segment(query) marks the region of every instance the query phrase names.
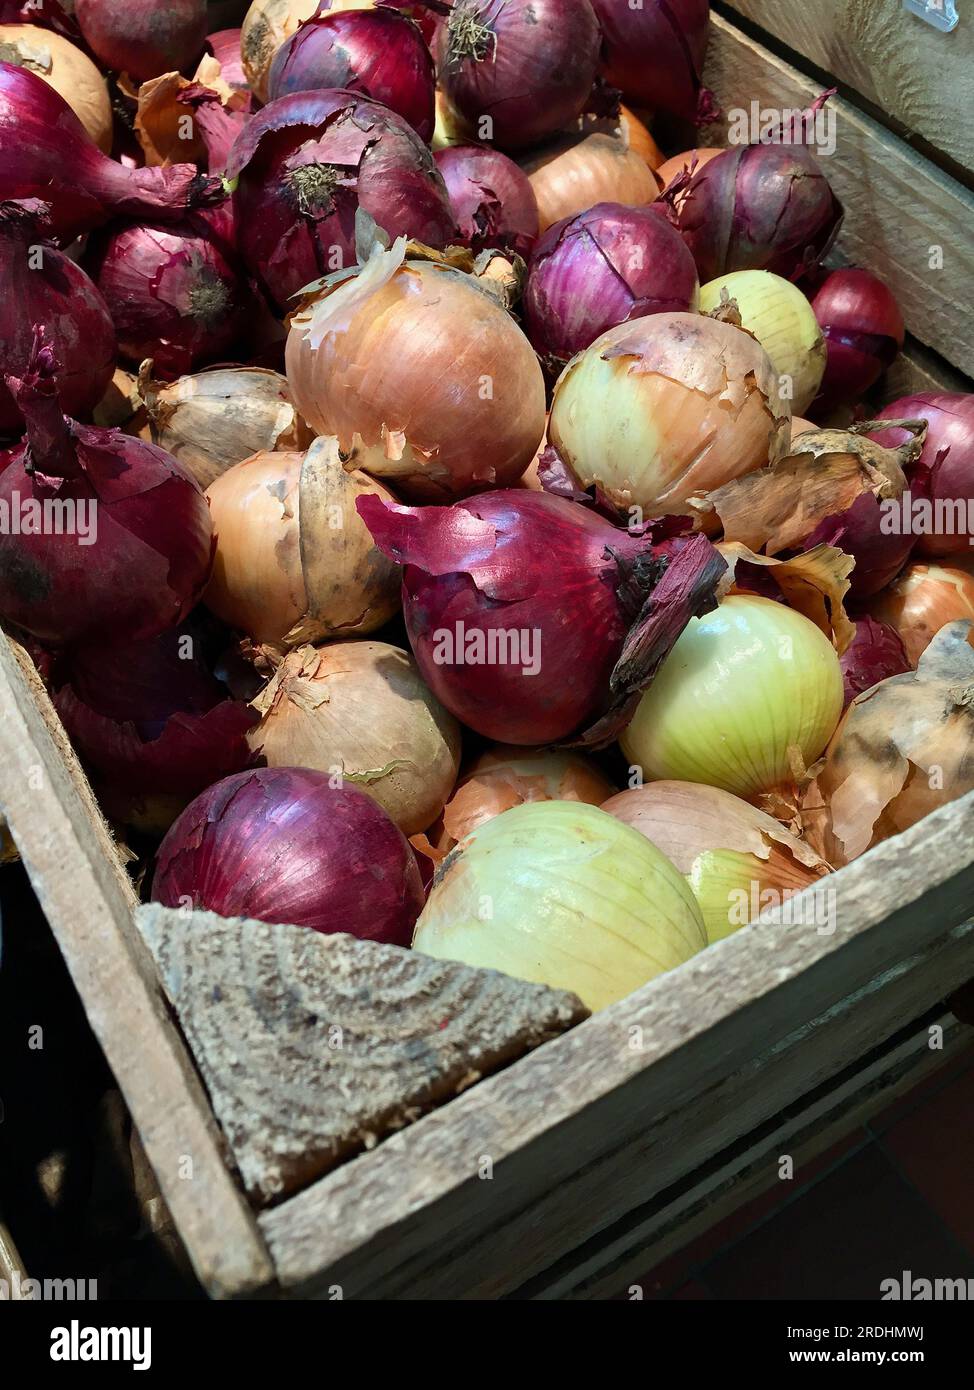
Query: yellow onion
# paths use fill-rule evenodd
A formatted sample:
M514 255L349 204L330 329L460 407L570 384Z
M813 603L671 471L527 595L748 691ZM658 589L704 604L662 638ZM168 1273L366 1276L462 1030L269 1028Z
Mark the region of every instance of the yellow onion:
M689 172L693 163L693 175L699 173L703 166L723 151L720 147L700 147L674 155L657 166L655 172L662 189L666 189L678 175ZM676 194L674 201L675 207L678 211L686 193L686 188Z
M177 458L205 489L228 468L258 453L280 451L303 451L315 437L297 413L285 377L266 368L238 367L216 368L181 377L171 382L153 380L147 368L152 364L143 364L138 385L147 409L152 441Z
M920 657L917 670L885 679L853 700L828 747L823 769L807 791L802 810L806 837L836 868L846 864L873 845L910 827L936 808L974 789L974 652L969 643L970 621L955 621L940 630Z
M319 8L319 0L254 0L243 20L241 31L241 53L242 65L251 90L263 104L268 100L268 79L271 62L278 48L306 20L313 16ZM323 8L335 12L342 10L371 8L371 0L332 0Z
M473 830L438 867L427 903L416 925L412 947L426 955L497 970L522 979L572 991L592 1010L602 1008L693 956L707 944L701 912L684 877L645 837L599 809L579 802L545 801L516 806Z
M755 336L767 354L779 379L779 390L789 399L793 412L805 410L815 398L825 370L826 343L809 300L793 283L766 270L742 270L728 273L703 285L700 290L700 311L707 314L717 309L725 297L733 300L739 312L742 327Z
M584 488L597 483L618 506L640 506L648 516L689 511L689 500L776 460L788 447L789 404L780 397L776 375L764 350L748 333L726 321L690 313L660 313L624 323L606 332L568 364L555 388L549 424L549 439Z
M145 429L144 439L152 441L148 429L148 416L140 393L137 377L119 366L115 371L102 399L91 414L94 424L106 428L124 428L127 433L136 434Z
M576 127L517 161L529 176L538 204L540 232L563 218L574 216L602 201L631 206L640 206L653 202L659 193L659 187L647 160L647 145L634 126L635 118L628 113L617 121L583 116Z
M344 469L333 439L320 438L304 453L289 451L261 452L220 474L207 491L217 543L213 574L203 600L216 615L262 645L292 647L309 641L368 634L383 625L400 607L400 570L380 553L355 508L356 497L369 493L391 501L388 491L361 473Z
M791 438L793 439L799 434L819 429L819 427L809 420L797 415L792 415L791 422Z
M0 24L0 61L29 69L56 91L72 109L93 141L103 153L110 153L113 139L113 115L106 81L90 58L69 40L52 31L29 24Z
M829 872L829 867L810 846L762 811L726 791L694 783L663 780L625 791L604 802L602 809L646 836L687 878L701 910L710 943L722 938L758 917L762 911L776 907Z
M870 601L869 610L872 616L894 628L903 642L910 663L914 668L934 636L948 623L964 619L974 619L974 565L957 555L949 556L953 564L911 563L890 584Z
M843 681L838 656L828 639L809 619L774 600L753 596L728 596L715 611L690 621L643 697L619 742L631 765L640 768L644 780L671 779L709 784L748 799L792 789L823 751L843 709Z
M262 719L250 736L251 747L272 767L303 767L331 774L337 785L350 781L378 802L406 835L426 829L439 815L457 777L461 745L460 726L427 688L410 653L381 641L331 642L319 648L304 646L288 654L254 704Z
M345 456L371 475L391 480L409 500L442 502L488 488L513 485L532 461L545 428L545 392L541 367L525 335L484 282L439 260L404 259L407 249L401 239L389 250L376 249L358 273L321 284L293 318L286 348L287 377L297 409L317 433L335 435Z

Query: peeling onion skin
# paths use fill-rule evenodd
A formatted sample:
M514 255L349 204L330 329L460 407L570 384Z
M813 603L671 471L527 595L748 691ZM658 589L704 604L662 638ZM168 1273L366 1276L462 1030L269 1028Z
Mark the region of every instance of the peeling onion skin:
M74 12L85 41L104 68L126 73L141 82L166 72L183 70L191 66L202 51L206 34L207 12L205 0L75 0Z
M947 557L948 563L918 562L908 565L889 586L869 602L870 613L880 621L889 624L902 640L911 666L915 668L932 639L946 624L965 619L974 620L974 561L960 555Z
M428 901L416 925L412 948L426 955L504 972L515 977L575 992L591 1010L601 1009L692 957L707 944L702 916L688 884L674 866L642 835L595 807L576 802L547 801L516 806L473 830L438 867Z

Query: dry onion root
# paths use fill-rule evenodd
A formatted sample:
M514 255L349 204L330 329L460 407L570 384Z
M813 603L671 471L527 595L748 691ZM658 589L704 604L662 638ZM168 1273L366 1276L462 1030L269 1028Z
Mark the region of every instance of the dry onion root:
M73 43L56 33L30 24L1 24L0 29L0 61L27 68L41 78L68 103L93 141L103 153L110 154L113 138L113 115L106 81L91 59Z
M217 543L213 575L203 600L216 615L260 644L287 648L326 638L368 634L394 616L400 605L399 569L379 552L355 508L356 497L371 493L392 501L390 493L362 473L345 471L333 438L320 438L305 452L262 452L223 472L207 491Z

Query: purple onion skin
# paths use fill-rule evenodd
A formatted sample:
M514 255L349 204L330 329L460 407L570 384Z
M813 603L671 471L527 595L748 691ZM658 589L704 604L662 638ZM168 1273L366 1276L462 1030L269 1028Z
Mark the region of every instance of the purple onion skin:
M480 0L457 0L452 12L438 27L435 45L439 80L448 101L470 128L473 138L488 140L505 150L521 150L537 144L571 124L587 107L597 73L601 34L590 0ZM485 34L477 57L468 49L458 58L451 57L461 24L473 21ZM480 126L486 117L492 122L488 131Z
M303 23L276 51L267 80L270 101L300 91L334 89L353 91L384 104L404 119L427 144L432 137L435 117L435 75L431 54L416 24L398 11L379 8L370 10L354 10L320 14Z
M74 12L86 43L102 67L118 72L126 72L141 82L168 72L182 71L193 65L203 49L207 17L206 0L76 0Z
M313 280L356 262L354 235L355 211L361 206L391 238L403 234L435 247L447 246L456 231L446 189L427 146L401 117L369 99L343 91L299 92L272 102L251 118L232 148L226 176L239 178L233 197L238 244L245 263L280 309L293 308L290 298Z
M926 419L928 427L921 454L909 472L911 492L915 495L927 487L933 504L962 502L966 516L974 500L974 393L920 393L895 400L878 412L878 418ZM969 555L972 535L964 524L954 531L918 536L915 553L935 557L963 552ZM870 437L888 447L893 447L909 438L904 430L885 430Z
M241 54L241 30L237 28L218 31L207 35L206 46L221 65L221 75L224 81L236 91L250 94L249 84L243 68Z
M527 259L539 234L539 217L536 198L529 179L519 166L500 151L487 146L459 145L437 151L433 157L445 183L462 242L476 251L492 248L513 252Z
M834 241L844 213L811 151L806 146L769 144L731 147L710 160L691 181L679 211L679 227L695 260L701 284L729 272L748 269L765 269L788 279L797 279L821 261Z
M324 933L349 933L361 939L407 946L424 899L420 870L410 845L385 812L357 787L332 788L329 775L307 769L248 770L222 780L197 797L176 820L160 846L152 889L153 900L172 907L187 904L228 917L241 916L267 922L305 926Z
M676 229L649 209L602 202L582 213L551 225L540 238L532 254L524 291L524 310L528 337L550 371L559 372L574 354L585 349L604 331L626 321L661 312L685 312L694 307L699 288L694 260Z
M827 275L811 298L812 307L827 343L826 367L820 389L812 408L813 413L829 412L837 406L859 401L892 363L903 346L905 329L901 313L893 294L879 278L860 268L834 270Z
M915 545L916 537L911 534L886 534L881 530L883 514L875 496L868 492L860 495L845 513L825 518L806 539L802 548L807 551L822 543L838 547L855 559L856 563L850 577L849 597L861 600L876 594L893 580L906 563Z
M96 282L111 310L121 353L136 364L151 356L157 374L170 379L230 355L245 326L249 300L244 282L213 237L205 234L206 226L201 222L196 228L134 225L121 228L106 237L95 267Z
M591 0L602 31L602 72L610 85L617 88L631 101L693 122L698 114L701 77L709 32L709 0L644 0L640 8L631 7L628 0Z
M867 616L856 619L855 637L840 658L840 666L843 675L845 699L844 703L847 707L858 695L891 676L906 673L911 667L903 644L897 632L890 626Z

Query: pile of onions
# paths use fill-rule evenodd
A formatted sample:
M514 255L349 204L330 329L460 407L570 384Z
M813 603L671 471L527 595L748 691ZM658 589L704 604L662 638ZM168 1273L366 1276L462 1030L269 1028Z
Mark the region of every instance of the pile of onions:
M566 740L593 721L610 720L599 742L615 736L611 715L629 707L637 692L645 687L693 613L709 608L724 565L704 536L671 539L655 547L650 539L620 530L593 511L561 498L525 489L490 491L451 507L401 507L370 497L359 498L358 509L383 553L403 565L403 606L408 635L424 679L443 704L469 727L490 738L527 746Z
M549 440L584 488L596 483L618 506L640 506L647 516L687 511L689 499L775 461L787 449L789 408L767 355L755 339L733 324L694 313L657 314L618 326L603 334L565 370L555 389L549 425Z
M905 331L902 315L895 298L884 282L870 272L859 267L833 270L824 279L812 297L811 304L827 343L827 363L815 409L826 413L840 405L859 401L892 363L903 346ZM906 416L917 412L905 410L894 413Z
M207 0L126 0L122 5L116 0L75 0L74 13L87 46L105 69L126 74L140 82L167 72L188 69L203 49L207 25Z
M554 223L582 212L598 203L609 202L630 206L643 206L655 200L659 192L659 186L625 119L614 121L605 118L583 117L575 126L519 161L530 181L537 201L541 232Z
M39 28L33 24L0 24L0 60L29 69L51 86L71 108L96 146L105 154L110 153L113 139L113 118L106 80L91 59L74 44L57 33Z
M804 294L788 280L765 270L730 271L700 288L700 310L705 313L714 312L726 296L736 304L742 327L753 335L764 349L778 377L782 394L788 393L792 410L798 412L807 409L817 394L826 364L826 344L812 308Z
M471 275L429 260L404 260L405 248L400 240L388 251L376 250L357 275L322 287L292 319L286 352L287 374L294 402L302 416L318 434L333 435L358 468L392 482L404 496L421 500L439 500L517 481L533 458L545 427L545 395L542 371L527 339L499 301Z
M268 75L268 98L272 101L294 92L337 88L356 92L382 103L403 118L428 144L433 134L435 78L432 57L417 25L395 9L381 8L325 12L305 22L276 51Z
M547 801L516 806L470 832L440 867L413 937L414 949L435 958L454 960L574 992L590 1010L599 1010L694 955L708 943L700 911L685 878L643 835L597 808L573 802Z
M435 162L444 180L462 243L477 251L493 247L512 251L524 257L528 256L539 232L537 201L528 178L516 164L500 151L487 146L457 145L436 152Z
M840 658L840 666L843 674L845 701L846 706L860 694L891 676L903 674L912 668L902 641L895 629L888 624L863 616L856 619L854 638Z
M603 203L548 228L534 249L524 290L524 312L528 336L548 369L557 375L572 356L588 347L600 334L619 324L658 313L691 311L697 308L698 284L694 262L678 232L650 210Z
M247 766L253 757L245 735L258 718L243 700L235 700L214 671L213 636L192 621L142 643L107 647L93 643L74 651L66 661L54 703L77 752L90 773L101 804L110 817L147 833L163 834L190 800L212 783Z
M927 430L922 450L910 477L911 491L930 498L932 522L916 538L916 553L931 556L940 556L963 552L969 553L974 533L974 394L954 393L920 393L895 400L879 412L878 419L917 418L927 422ZM888 446L899 445L907 435L903 429L874 431L874 438Z
M740 595L727 597L715 611L690 622L641 701L620 743L632 766L640 768L644 779L672 779L710 784L748 799L793 788L823 751L843 708L843 682L837 653L822 632L808 619L773 599Z
M689 121L713 115L709 94L701 87L701 76L709 32L709 0L638 0L591 0L602 32L602 70L609 83L638 105L660 110Z
M261 103L266 103L268 96L267 85L270 67L275 54L288 37L293 34L302 23L316 14L320 8L318 0L253 0L243 20L240 35L240 49L242 66L251 90ZM323 6L333 11L349 7L339 3Z
M0 200L42 198L51 205L50 225L65 242L114 216L171 221L181 219L189 208L205 206L223 200L224 192L220 180L201 176L194 165L182 164L165 169L128 167L102 154L70 107L43 79L31 71L0 61Z
M145 404L153 442L171 454L205 489L232 466L256 454L278 451L302 452L312 443L313 435L298 414L291 399L286 379L270 369L251 367L218 367L192 375L184 375L174 382L155 381L147 371L141 374L138 387Z
M26 370L33 343L33 324L44 323L58 354L57 385L62 408L71 416L88 418L104 394L113 374L116 349L115 332L107 304L84 270L53 246L43 244L41 225L48 206L28 201L24 204L0 203L0 434L19 434L24 420L2 378L8 375L19 376Z
M602 809L641 833L685 875L700 908L709 943L721 939L820 879L830 869L813 849L764 812L728 792L698 783L663 780L622 792L605 802Z
M807 837L836 868L844 865L875 844L910 827L932 811L974 788L974 651L969 644L970 623L956 621L941 630L923 653L917 671L891 677L858 697L849 707L828 748L824 767L806 794L802 811Z
M81 425L62 415L57 395L55 357L38 329L28 366L19 380L8 376L6 383L27 423L27 438L0 471L0 561L0 616L53 646L92 637L117 643L152 637L182 619L197 601L210 573L214 541L203 490L169 456L155 446L113 430Z
M246 322L248 302L243 281L216 238L206 234L205 225L173 227L134 223L107 234L98 252L93 270L98 287L111 309L120 352L135 363L152 358L156 372L173 378L231 352Z
M407 836L426 829L440 814L457 778L461 743L460 727L425 685L409 653L383 642L333 642L319 648L306 646L289 653L254 704L262 719L250 738L253 749L270 767L302 766L327 773L338 783L353 783L374 799Z
M891 626L898 634L906 650L911 666L915 667L934 636L947 624L963 619L974 620L974 565L970 558L957 555L946 564L917 562L908 565L889 587L876 595L870 602L870 613L879 620Z
M495 143L504 150L520 150L540 143L577 119L588 106L596 76L600 43L599 25L589 0L456 0L438 27L435 42L438 76L443 93L472 139Z
M299 92L275 101L250 119L235 142L227 166L227 177L238 180L232 198L241 255L280 308L312 281L355 263L354 223L357 208L367 212L388 236L407 235L429 246L445 246L455 229L447 193L430 151L411 127L392 111L355 93L336 91Z
M259 453L221 473L207 491L217 542L212 578L204 599L208 607L227 624L241 630L257 643L288 647L322 639L369 633L379 628L399 610L399 573L379 552L355 509L356 498L371 494L387 499L391 494L360 472L345 471L332 439L321 438L305 453L285 451Z
M152 887L152 898L166 906L205 909L221 915L304 926L326 933L346 932L361 939L406 946L424 899L420 871L408 841L374 800L352 786L334 787L326 774L306 769L269 768L242 772L221 780L199 795L172 825L159 850Z

